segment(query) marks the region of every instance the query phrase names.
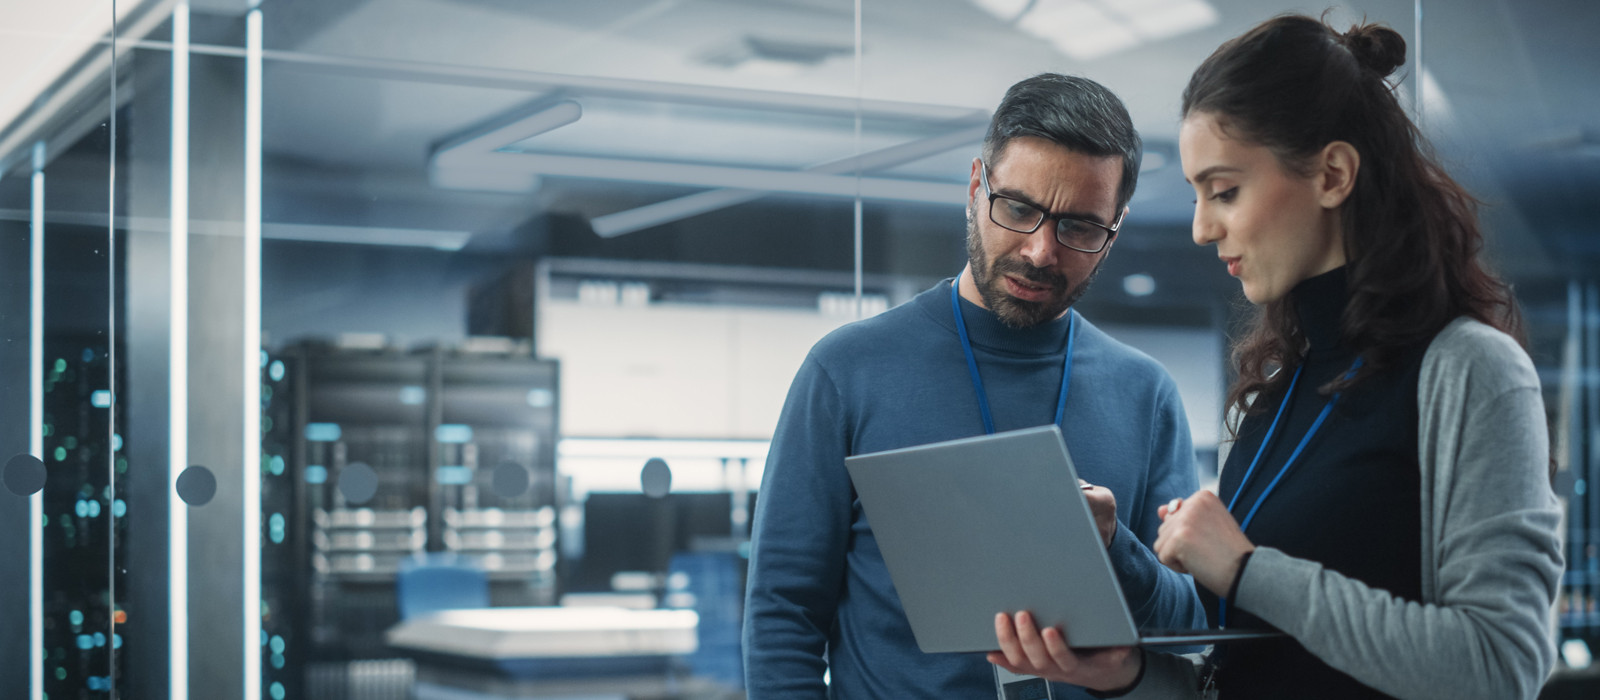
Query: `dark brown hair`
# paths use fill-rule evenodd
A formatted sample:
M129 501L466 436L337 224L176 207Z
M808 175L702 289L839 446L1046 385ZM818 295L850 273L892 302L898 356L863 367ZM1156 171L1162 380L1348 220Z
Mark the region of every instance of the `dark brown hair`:
M1010 87L994 113L982 146L982 158L994 169L1010 140L1020 137L1042 138L1076 152L1095 157L1121 157L1122 167L1117 198L1117 212L1127 204L1136 189L1142 152L1142 142L1122 101L1106 87L1088 78L1050 73L1043 73L1018 82Z
M1358 24L1342 35L1317 18L1287 14L1267 21L1222 45L1196 70L1183 94L1181 115L1212 114L1230 136L1269 148L1289 171L1305 174L1312 158L1333 141L1349 142L1361 156L1355 187L1340 207L1349 299L1341 320L1341 340L1365 362L1358 375L1322 386L1324 394L1339 390L1393 364L1401 352L1430 340L1453 319L1465 315L1509 333L1526 347L1520 312L1510 289L1478 259L1484 241L1477 219L1477 202L1435 162L1430 149L1402 108L1386 78L1405 62L1405 42L1397 32L1377 24ZM1240 374L1228 394L1227 409L1246 410L1255 395L1281 392L1291 373L1274 370L1299 366L1307 349L1292 300L1286 296L1262 305L1232 353Z

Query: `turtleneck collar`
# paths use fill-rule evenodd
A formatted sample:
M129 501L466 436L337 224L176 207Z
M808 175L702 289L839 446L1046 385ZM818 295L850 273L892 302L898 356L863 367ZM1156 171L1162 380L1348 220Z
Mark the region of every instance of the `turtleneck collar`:
M1328 272L1303 280L1292 289L1291 294L1297 315L1299 327L1306 338L1312 351L1336 349L1341 346L1341 319L1348 300L1347 279L1347 266L1341 266Z
M1030 327L1018 329L1007 326L991 311L958 296L970 340L973 345L1000 352L1023 355L1043 355L1058 354L1064 351L1072 312L1053 320ZM955 334L955 320L950 307L950 286L955 280L949 279L918 297L923 308L935 319Z

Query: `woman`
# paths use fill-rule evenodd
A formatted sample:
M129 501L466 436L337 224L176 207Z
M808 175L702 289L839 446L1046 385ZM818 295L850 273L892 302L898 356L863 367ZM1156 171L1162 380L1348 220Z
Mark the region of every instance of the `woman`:
M1027 613L996 619L1001 648L990 660L1010 669L1134 697L1189 697L1214 689L1223 698L1535 698L1554 662L1550 610L1562 569L1558 505L1550 489L1547 433L1537 374L1519 341L1520 318L1509 288L1484 268L1474 201L1428 155L1385 79L1404 61L1404 40L1390 28L1362 24L1341 35L1314 18L1282 15L1223 45L1197 69L1184 93L1179 145L1184 172L1198 194L1192 232L1197 245L1213 245L1257 311L1254 325L1233 350L1239 371L1227 405L1240 422L1219 483L1220 497L1205 490L1157 509L1164 521L1154 550L1166 565L1193 575L1214 625L1281 629L1281 640L1219 646L1198 665L1185 657L1121 649L1075 654L1053 628L1039 633Z

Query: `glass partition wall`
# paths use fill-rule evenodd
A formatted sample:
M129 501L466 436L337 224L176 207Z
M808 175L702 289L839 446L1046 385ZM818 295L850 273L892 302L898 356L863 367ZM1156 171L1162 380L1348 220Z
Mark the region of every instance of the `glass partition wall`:
M612 697L739 697L742 686L738 636L745 549L766 451L789 380L812 343L839 325L896 306L962 268L966 185L990 111L1011 82L1045 70L1089 75L1123 96L1147 144L1132 213L1081 313L1162 362L1179 381L1204 482L1217 469L1227 334L1241 311L1237 288L1187 236L1193 204L1176 152L1178 97L1190 71L1223 40L1280 11L1325 8L1245 1L863 0L609 0L566 4L494 0L79 0L0 9L0 230L0 460L0 696L169 698ZM1583 668L1596 637L1596 318L1592 182L1592 91L1572 90L1600 59L1583 38L1599 27L1550 3L1437 8L1412 0L1373 0L1334 8L1335 24L1368 17L1399 29L1412 51L1398 88L1454 173L1484 200L1492 260L1516 283L1548 399L1559 492L1568 503L1568 567L1560 603L1563 669ZM499 632L565 625L573 608L590 628L666 628L620 667L572 655L584 630L564 627L514 659L484 651Z

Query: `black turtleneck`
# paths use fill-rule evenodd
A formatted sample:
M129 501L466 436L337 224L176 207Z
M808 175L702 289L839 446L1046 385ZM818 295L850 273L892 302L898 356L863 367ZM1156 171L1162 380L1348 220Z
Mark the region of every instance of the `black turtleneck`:
M1245 532L1253 543L1319 562L1328 568L1408 600L1420 600L1420 507L1416 393L1424 347L1419 347L1347 390L1303 452L1261 506ZM1219 490L1224 504L1239 494L1233 513L1241 522L1279 472L1329 399L1318 388L1349 370L1356 356L1341 340L1341 316L1347 301L1346 270L1342 268L1303 281L1290 292L1300 328L1309 345L1300 377L1272 439L1248 483L1240 485L1283 400L1281 396L1258 397L1259 410L1246 417L1220 476ZM1388 698L1321 662L1291 638L1277 641L1230 646L1222 650L1218 685L1222 698ZM1269 627L1249 612L1249 600L1228 601L1227 622L1230 628ZM1201 595L1213 625L1217 623L1218 599L1202 588Z

